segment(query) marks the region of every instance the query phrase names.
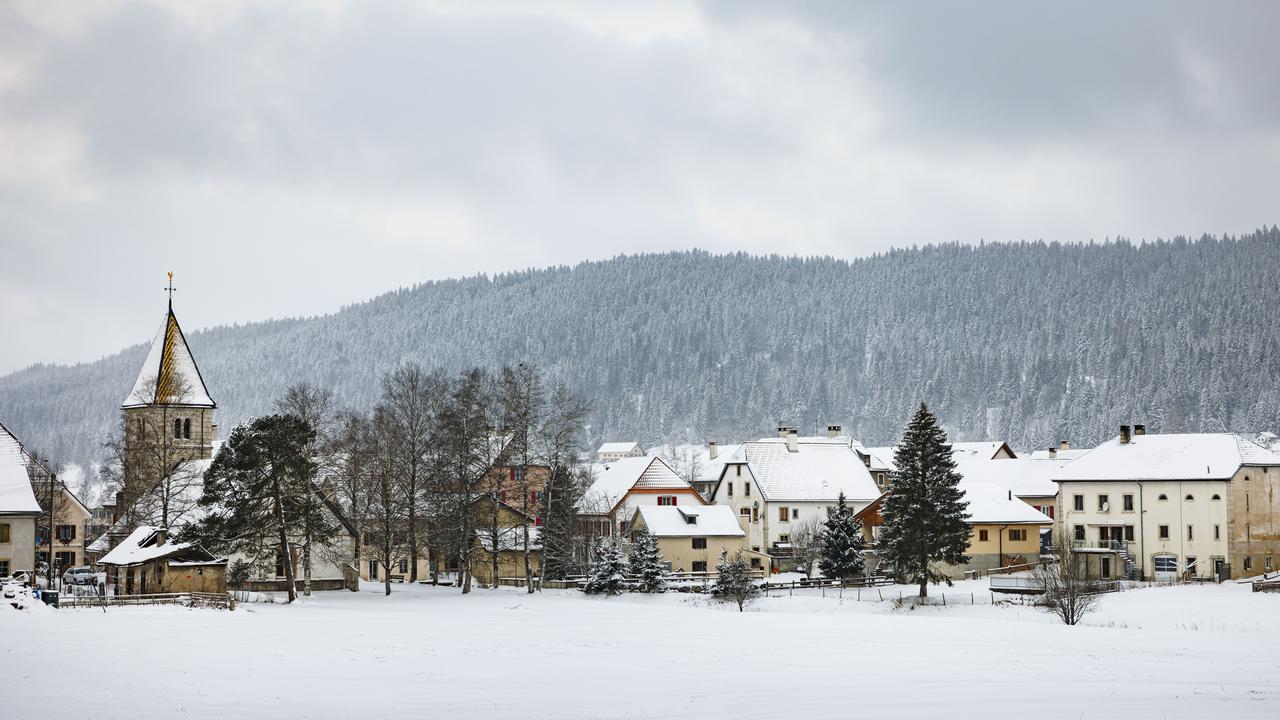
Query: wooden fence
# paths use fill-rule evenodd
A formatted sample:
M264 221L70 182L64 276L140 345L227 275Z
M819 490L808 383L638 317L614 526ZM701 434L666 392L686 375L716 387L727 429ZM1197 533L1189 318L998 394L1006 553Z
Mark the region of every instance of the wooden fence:
M59 607L76 608L96 608L157 605L175 605L185 607L192 607L222 609L233 609L233 601L229 595L213 593L161 593L141 595L75 595L59 598Z

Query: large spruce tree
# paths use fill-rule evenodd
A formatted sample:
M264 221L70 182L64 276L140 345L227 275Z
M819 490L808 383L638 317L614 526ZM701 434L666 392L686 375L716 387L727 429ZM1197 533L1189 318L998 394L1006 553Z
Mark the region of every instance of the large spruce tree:
M921 597L926 597L929 582L951 581L935 569L934 563L964 564L969 560L965 554L969 539L967 504L958 485L960 479L945 432L939 426L936 418L923 402L905 430L895 454L896 469L892 487L881 508L884 524L879 541L880 550L900 580L919 584Z
M836 506L827 510L827 518L823 526L819 540L822 573L826 576L846 579L863 575L865 571L865 560L862 554L866 545L862 533L861 524L855 519L853 510L848 505L843 491L839 496Z
M635 534L629 556L629 567L632 574L638 576L637 591L645 593L665 592L667 574L656 538L647 530L642 530Z

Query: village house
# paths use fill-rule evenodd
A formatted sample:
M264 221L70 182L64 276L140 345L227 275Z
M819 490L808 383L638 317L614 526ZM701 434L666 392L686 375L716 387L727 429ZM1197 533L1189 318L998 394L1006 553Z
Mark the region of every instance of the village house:
M690 444L663 447L659 453L678 474L692 485L708 501L725 464L740 448L741 444L727 444L716 441L710 441L704 445Z
M597 449L597 463L607 464L626 458L637 458L645 456L645 452L637 442L606 442Z
M961 579L967 571L984 570L1035 563L1039 561L1041 530L1050 526L1052 521L1048 516L1014 496L1011 491L990 483L963 481L958 485L963 493L963 499L968 505L970 536L966 553L971 559L963 566L943 564L935 568L952 578ZM870 547L878 539L884 522L881 510L884 500L893 491L888 491L856 514L854 518L861 523L864 536Z
M628 534L632 540L644 529L654 536L667 569L674 572L716 573L716 566L723 553L731 558L740 552L751 560L753 567L762 568L769 566L768 554L751 551L746 545L746 534L732 508L722 505L698 506L664 506L642 505L636 508L629 526Z
M91 511L60 480L56 480L54 510L55 519L52 548L52 555L55 572L59 572L88 563L84 545L86 524L91 516ZM36 530L36 562L48 562L50 555L50 541L45 535L45 525ZM43 497L47 495L47 491L39 495Z
M628 457L594 469L595 478L583 496L579 506L579 519L587 533L599 537L613 537L625 535L636 507L643 505L668 506L703 506L707 503L688 481L681 477L661 458L656 457Z
M36 568L35 542L37 525L41 514L41 508L32 489L28 468L28 458L20 442L8 429L0 424L0 577L8 577L17 572L33 572Z
M1274 489L1280 470L1280 456L1233 433L1147 434L1143 425L1121 425L1120 434L1064 466L1055 478L1060 484L1059 527L1071 537L1078 553L1088 554L1091 573L1100 578L1139 577L1163 582L1188 577L1223 579L1236 575L1248 576L1265 572L1269 561L1274 570L1280 544Z
M107 571L107 585L113 589L115 595L139 595L194 592L207 593L225 593L227 589L227 559L215 557L200 545L169 541L166 529L150 526L140 526L97 562Z
M1042 513L1051 521L1056 517L1057 509L1058 484L1054 479L1069 461L1051 457L1020 457L993 459L969 456L956 457L957 470L962 476L964 484L981 483L993 485ZM1044 544L1051 542L1051 525L1044 528Z
M827 510L835 506L839 495L843 494L853 511L860 510L881 494L863 458L856 452L851 438L841 434L839 426L833 426L826 437L799 437L793 427L779 427L779 437L746 442L725 464L711 497L712 504L732 507L747 535L747 546L752 552L766 554L773 558L773 571L790 562L792 531L805 523L825 522Z

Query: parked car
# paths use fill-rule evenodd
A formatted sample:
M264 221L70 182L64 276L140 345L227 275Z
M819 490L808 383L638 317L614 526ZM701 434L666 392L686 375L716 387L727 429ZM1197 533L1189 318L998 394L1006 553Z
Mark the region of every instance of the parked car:
M62 575L62 581L64 585L96 585L96 577L91 568L87 566L71 567Z

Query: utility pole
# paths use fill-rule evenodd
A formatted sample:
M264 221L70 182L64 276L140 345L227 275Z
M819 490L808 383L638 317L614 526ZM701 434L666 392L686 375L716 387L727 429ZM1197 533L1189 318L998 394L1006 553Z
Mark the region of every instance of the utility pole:
M54 548L54 533L55 501L54 490L56 482L56 474L48 471L49 479L48 512L49 512L48 531L48 557L46 565L47 585L47 590L53 590L53 576Z

